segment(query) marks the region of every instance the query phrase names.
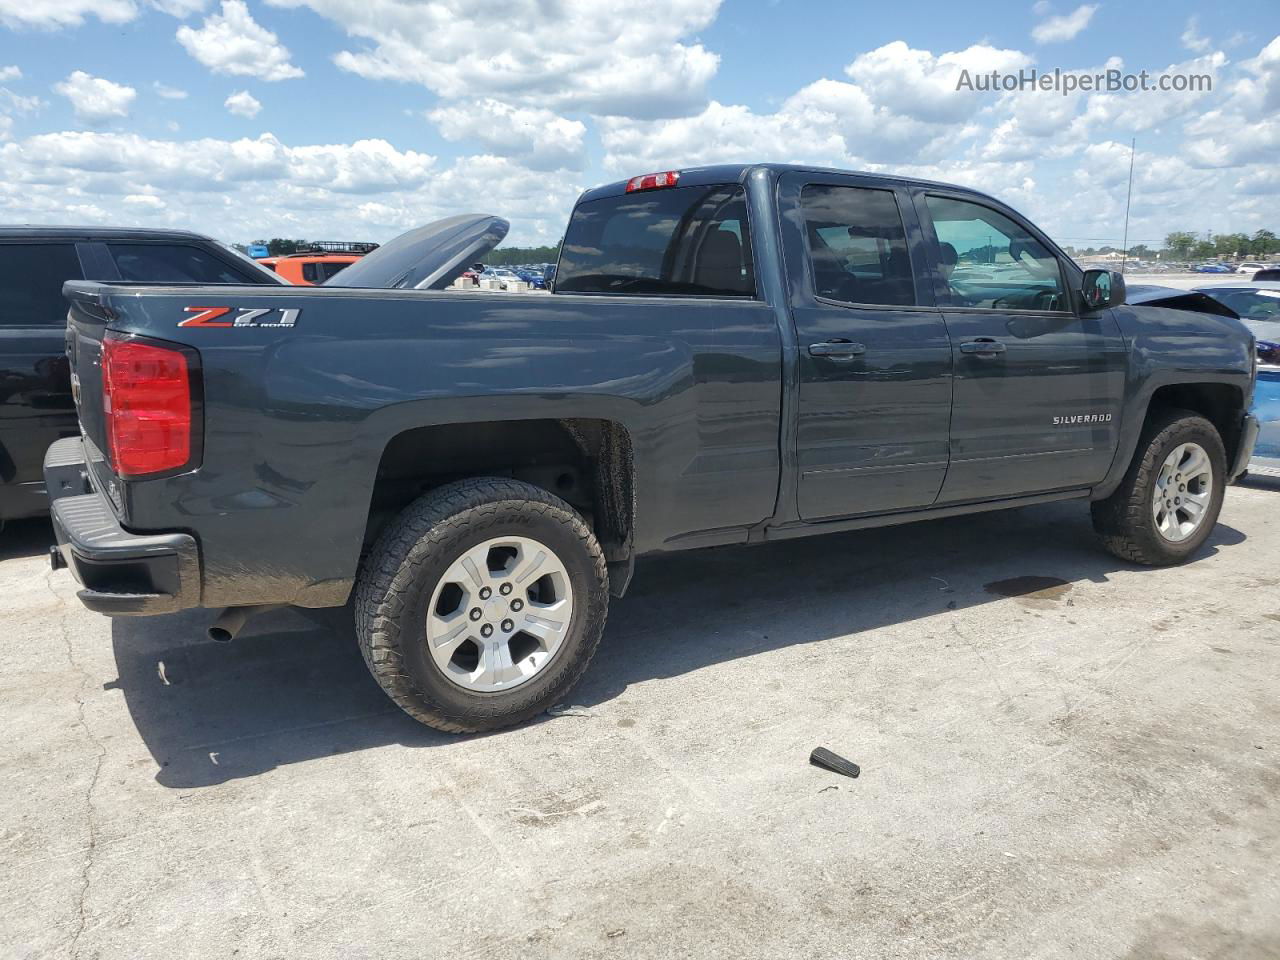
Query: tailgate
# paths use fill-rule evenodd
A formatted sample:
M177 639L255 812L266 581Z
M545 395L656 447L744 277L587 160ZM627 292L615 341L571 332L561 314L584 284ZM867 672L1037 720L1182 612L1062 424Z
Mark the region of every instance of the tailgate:
M105 421L103 403L101 354L103 337L112 316L90 284L80 283L68 283L64 288L64 293L70 304L66 333L66 347L71 373L72 391L82 432L99 452L106 449Z

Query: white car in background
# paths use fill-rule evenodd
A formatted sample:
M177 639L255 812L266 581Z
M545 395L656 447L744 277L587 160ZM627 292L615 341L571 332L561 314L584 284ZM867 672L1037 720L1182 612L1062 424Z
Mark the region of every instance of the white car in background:
M1235 273L1246 273L1251 274L1259 270L1266 268L1266 265L1258 262L1244 262L1237 265Z

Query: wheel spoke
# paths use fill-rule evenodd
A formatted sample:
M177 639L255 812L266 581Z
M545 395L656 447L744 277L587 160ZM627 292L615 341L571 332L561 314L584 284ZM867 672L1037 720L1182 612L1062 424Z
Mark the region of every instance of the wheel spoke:
M462 557L460 564L476 588L483 587L489 575L487 566L489 549L487 545L481 545Z
M1207 456L1199 446L1193 446L1188 453L1186 460L1181 465L1178 471L1182 474L1184 483L1208 471L1209 462Z
M515 672L511 659L509 647L505 641L494 641L485 644L477 672L473 677L478 684L490 687L498 687L510 680Z
M527 581L531 583L530 579L537 571L541 569L547 558L546 552L539 549L529 561L520 566L513 576L516 586L525 585Z
M530 613L525 617L520 626L522 630L547 644L558 641L565 629L565 623L561 621L543 617L536 614Z

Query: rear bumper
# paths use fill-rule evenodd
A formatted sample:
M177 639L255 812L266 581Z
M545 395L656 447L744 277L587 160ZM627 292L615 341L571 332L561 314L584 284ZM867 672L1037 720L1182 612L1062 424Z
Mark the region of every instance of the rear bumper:
M112 616L145 615L167 613L200 605L199 555L195 538L185 533L134 534L121 527L107 499L90 486L80 438L74 437L58 441L49 448L44 461L45 482L51 501L51 517L57 542L54 566L66 565L83 588L77 595L88 609Z

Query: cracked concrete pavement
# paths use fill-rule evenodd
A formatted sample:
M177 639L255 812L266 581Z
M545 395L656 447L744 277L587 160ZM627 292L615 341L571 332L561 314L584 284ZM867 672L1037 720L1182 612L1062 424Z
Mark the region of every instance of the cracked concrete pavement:
M1070 503L803 541L654 558L641 563L632 594L614 606L604 644L572 703L533 725L487 737L453 738L419 727L382 698L342 625L283 611L258 620L231 646L206 642L207 612L113 622L82 610L68 574L47 572L47 523L15 524L0 537L2 664L0 955L6 958L343 958L825 956L853 958L1259 958L1280 956L1280 490L1240 486L1229 491L1222 524L1201 556L1183 568L1146 571L1110 558L1095 545L1083 505ZM862 765L852 781L807 765L809 750L821 744Z

